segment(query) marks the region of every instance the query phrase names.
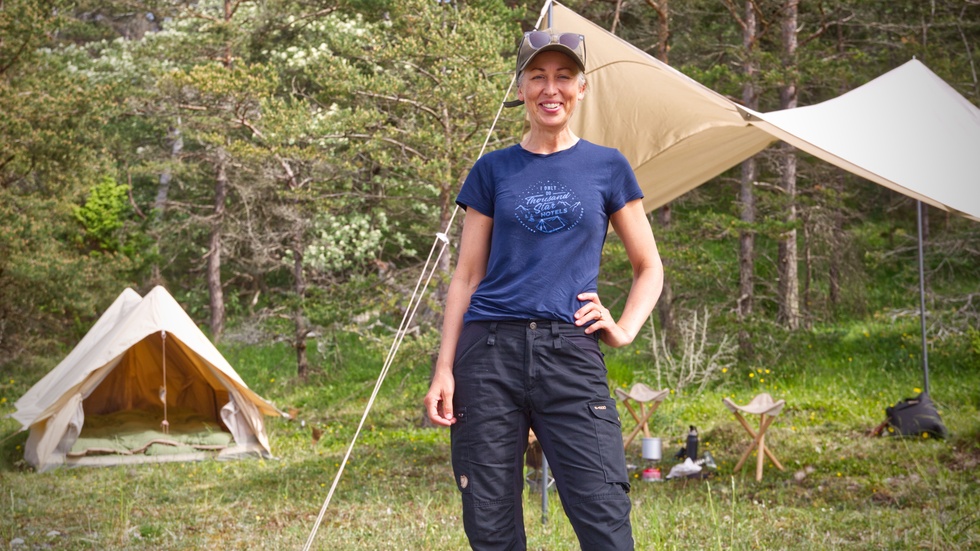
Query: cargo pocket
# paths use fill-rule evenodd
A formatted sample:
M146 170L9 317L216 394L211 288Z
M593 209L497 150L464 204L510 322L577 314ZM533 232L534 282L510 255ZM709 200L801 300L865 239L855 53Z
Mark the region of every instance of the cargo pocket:
M628 485L629 481L626 469L621 424L615 400L609 399L592 401L587 403L594 422L598 451L606 482L616 484Z
M456 422L450 427L451 435L451 446L452 464L456 485L460 492L464 494L471 493L470 481L471 471L470 452L471 446L468 439L471 438L467 429L467 417L466 408L464 407L455 411Z

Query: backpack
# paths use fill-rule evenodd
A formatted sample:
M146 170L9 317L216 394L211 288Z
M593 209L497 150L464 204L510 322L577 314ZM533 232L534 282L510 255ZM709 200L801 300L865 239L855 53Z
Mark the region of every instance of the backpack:
M886 420L884 424L888 427L888 433L895 436L931 436L945 439L948 435L947 429L944 425L933 402L925 391L914 398L907 398L899 401L893 406L886 408Z

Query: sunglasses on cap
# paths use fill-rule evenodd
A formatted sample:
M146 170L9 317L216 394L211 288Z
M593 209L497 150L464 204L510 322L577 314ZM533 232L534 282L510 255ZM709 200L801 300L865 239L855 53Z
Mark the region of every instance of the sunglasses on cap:
M561 33L553 33L545 31L530 31L525 33L519 49L518 55L517 72L523 71L536 54L545 51L558 51L570 56L581 70L585 72L585 38L582 34L569 32Z

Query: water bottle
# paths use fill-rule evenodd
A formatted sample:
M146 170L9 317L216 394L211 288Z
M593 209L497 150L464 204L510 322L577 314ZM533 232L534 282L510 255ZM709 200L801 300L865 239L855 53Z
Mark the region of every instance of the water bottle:
M695 426L691 425L687 438L686 449L686 455L693 461L697 459L698 455L698 433Z

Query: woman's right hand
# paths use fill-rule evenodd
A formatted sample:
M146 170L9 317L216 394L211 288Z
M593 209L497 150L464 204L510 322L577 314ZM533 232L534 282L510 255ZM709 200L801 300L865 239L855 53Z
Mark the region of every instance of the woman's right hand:
M437 369L433 377L429 390L424 399L424 403L429 419L433 424L441 426L450 426L456 422L453 411L453 399L455 384L454 378L451 371Z

